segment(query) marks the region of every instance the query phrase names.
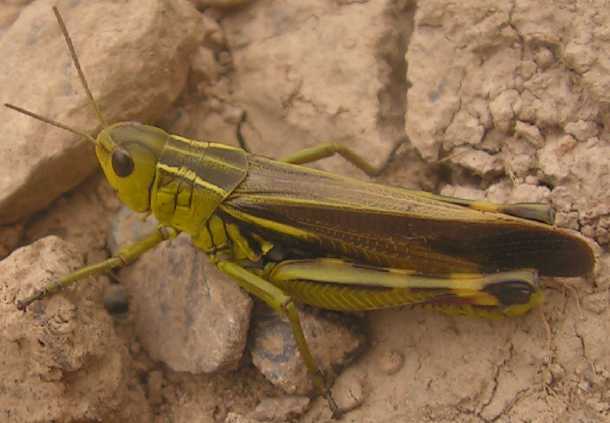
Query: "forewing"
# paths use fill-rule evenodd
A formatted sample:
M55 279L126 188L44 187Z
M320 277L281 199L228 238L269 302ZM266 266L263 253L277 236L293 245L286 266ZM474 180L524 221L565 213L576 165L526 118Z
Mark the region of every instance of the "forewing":
M523 268L537 268L542 275L573 276L589 272L594 264L590 248L583 239L568 232L546 225L497 213L488 213L420 196L416 192L347 178L303 167L281 163L251 155L249 159L248 176L221 207L228 214L253 230L258 230L279 238L288 236L302 245L326 256L346 257L356 261L368 264L412 269L427 274L445 274L453 272L492 272Z

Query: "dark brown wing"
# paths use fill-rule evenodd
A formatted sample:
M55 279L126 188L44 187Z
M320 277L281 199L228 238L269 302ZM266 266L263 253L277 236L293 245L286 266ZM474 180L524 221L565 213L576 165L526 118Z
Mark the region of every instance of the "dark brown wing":
M250 155L248 176L222 205L221 209L244 225L277 239L289 238L301 248L310 248L320 255L347 257L366 264L413 269L428 274L444 274L454 272L488 272L503 271L519 268L537 268L542 275L557 276L576 276L586 274L592 270L594 259L591 249L584 239L570 232L539 223L502 214L484 212L424 197L413 191L351 179L299 166L286 164Z

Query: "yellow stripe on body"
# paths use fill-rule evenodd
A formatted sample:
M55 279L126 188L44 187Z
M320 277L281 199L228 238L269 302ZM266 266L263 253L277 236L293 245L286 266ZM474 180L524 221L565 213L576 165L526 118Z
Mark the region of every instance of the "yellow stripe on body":
M328 207L338 210L347 210L355 212L374 212L384 215L397 215L430 220L447 221L461 221L470 222L474 220L480 222L497 222L501 220L508 222L518 222L525 219L501 213L496 210L490 214L491 210L485 211L465 206L438 201L433 198L411 194L410 199L417 207L407 212L403 210L399 211L375 206L370 204L343 204L323 199L291 198L284 196L275 196L271 194L263 194L247 193L248 202L280 206L311 206L315 208ZM527 221L533 225L548 226L534 221ZM440 210L449 210L451 213L439 213ZM436 213L431 213L430 210L436 210Z
M228 207L224 204L220 204L219 208L228 214L241 221L259 226L259 227L272 230L281 233L303 240L313 240L317 239L316 235L310 232L287 225L283 224L267 219L258 217L241 212L231 207Z
M468 292L480 291L487 285L507 280L519 280L534 281L537 273L533 270L521 270L491 274L465 273L455 273L434 277L416 274L412 270L366 266L359 266L339 259L323 258L321 259L284 261L275 266L269 274L269 278L274 281L281 282L293 280L305 280L338 284L394 288L453 289L463 291L463 296L469 296Z
M178 177L183 178L205 189L213 192L219 195L224 198L227 194L227 192L221 188L204 180L200 177L193 171L185 167L174 167L160 163L156 166L160 169L168 173Z
M165 146L165 150L172 151L180 155L192 157L202 161L202 163L209 162L214 165L240 171L244 169L237 165L235 165L227 161L208 155L203 155L197 151L191 151L177 147L169 144ZM215 144L213 148L218 148L219 144Z
M177 141L183 142L183 143L194 147L201 148L207 148L212 147L222 149L236 151L240 152L244 151L240 148L232 146L225 144L206 141L202 141L191 139L178 135L172 134L171 138Z

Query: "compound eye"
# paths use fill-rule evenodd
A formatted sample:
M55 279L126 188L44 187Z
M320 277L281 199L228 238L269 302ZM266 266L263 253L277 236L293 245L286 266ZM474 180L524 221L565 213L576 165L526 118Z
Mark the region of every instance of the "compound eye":
M111 163L114 173L120 177L127 177L133 172L134 168L134 164L133 160L129 154L123 149L118 148L113 151L111 159Z

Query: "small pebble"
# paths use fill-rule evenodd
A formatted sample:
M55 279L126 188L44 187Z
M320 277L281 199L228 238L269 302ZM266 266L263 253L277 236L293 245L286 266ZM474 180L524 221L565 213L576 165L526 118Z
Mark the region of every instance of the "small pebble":
M379 367L382 372L387 375L391 375L397 373L403 367L404 361L404 356L401 352L394 350L389 350L383 352L379 360Z
M347 369L337 380L332 389L332 395L340 411L344 413L355 409L364 403L365 398L364 375L359 371L351 369Z
M270 382L284 390L287 394L300 395L312 392L314 388L312 381L305 368L295 343L289 323L274 313L269 313L264 315L258 315L254 323L254 341L251 350L253 363ZM354 324L331 313L323 313L304 309L298 311L304 333L310 348L322 370L341 367L363 348L365 338Z
M539 66L544 69L553 63L555 59L552 51L547 48L543 47L538 49L535 53L535 60L538 65Z
M589 392L591 388L591 384L587 381L583 381L578 384L579 389L585 392Z
M127 312L129 307L128 297L127 292L123 286L119 284L109 284L106 288L104 292L103 299L103 303L106 310L112 315L123 314Z

